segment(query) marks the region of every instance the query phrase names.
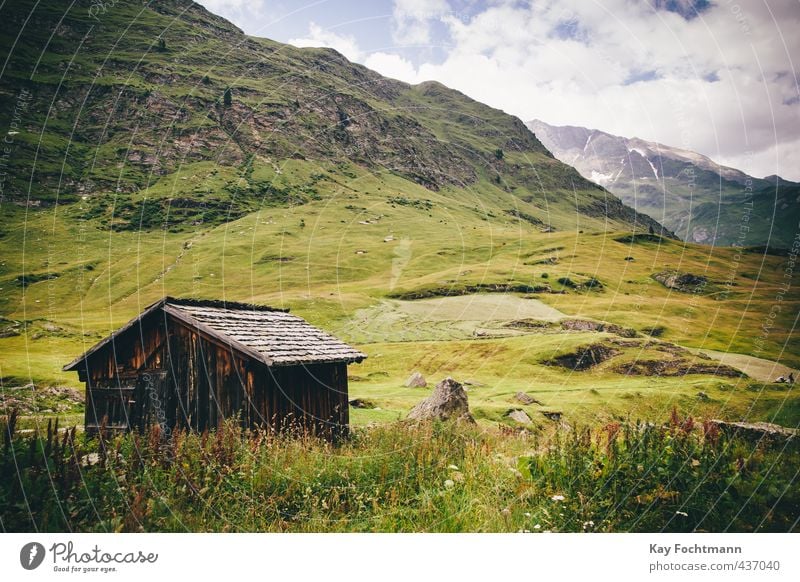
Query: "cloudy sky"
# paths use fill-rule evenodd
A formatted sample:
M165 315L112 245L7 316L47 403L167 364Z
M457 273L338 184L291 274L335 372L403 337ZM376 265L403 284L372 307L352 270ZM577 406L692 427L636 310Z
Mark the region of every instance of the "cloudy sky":
M327 46L387 76L413 83L434 79L527 121L536 118L557 125L578 125L694 150L759 177L774 174L800 181L800 0L339 0L200 0L208 9L231 20L248 34L304 46Z

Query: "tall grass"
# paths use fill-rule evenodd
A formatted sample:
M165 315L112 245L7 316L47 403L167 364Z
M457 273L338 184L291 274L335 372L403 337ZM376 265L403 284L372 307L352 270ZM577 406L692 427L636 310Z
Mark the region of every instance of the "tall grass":
M60 432L51 423L42 434L16 435L13 414L0 427L5 435L0 462L0 524L5 531L447 531L790 531L799 529L800 497L797 486L798 452L749 444L676 419L663 426L615 423L599 429L562 431L546 437L438 423L416 425L398 424L357 430L348 441L335 445L305 435L280 435L244 430L231 422L210 433L175 432L167 440L156 426L149 433L90 439L72 429Z

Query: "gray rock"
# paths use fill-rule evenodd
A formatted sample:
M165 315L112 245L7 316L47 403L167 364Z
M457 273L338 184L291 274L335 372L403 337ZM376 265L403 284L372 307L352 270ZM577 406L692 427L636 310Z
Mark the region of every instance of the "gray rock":
M731 422L714 419L709 422L715 425L723 432L729 435L743 438L750 441L774 445L798 447L800 444L800 430L766 422L751 423L743 422Z
M411 420L456 420L475 424L474 419L469 411L467 395L462 385L453 378L449 377L437 384L431 396L417 404L406 417Z
M516 409L508 412L506 416L512 420L518 423L523 424L533 424L531 419L526 412L520 409Z
M427 382L421 373L415 370L407 380L405 384L406 387L421 387L423 388L427 386Z
M542 405L540 401L532 397L524 392L519 392L514 396L515 400L525 405L529 405L533 404Z
M552 421L557 422L561 421L563 413L559 411L541 411L541 414L547 418Z

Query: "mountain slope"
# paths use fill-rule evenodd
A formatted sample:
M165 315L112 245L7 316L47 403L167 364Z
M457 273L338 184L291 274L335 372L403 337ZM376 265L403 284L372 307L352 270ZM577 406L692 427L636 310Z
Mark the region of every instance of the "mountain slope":
M0 38L10 58L0 77L0 128L11 130L0 205L0 383L75 382L59 372L66 355L77 355L162 295L223 298L286 307L355 343L384 338L384 319L408 336L425 336L402 310L382 308L395 302L484 292L501 305L509 293L534 306L533 298L571 317L606 321L693 347L797 360L798 340L792 332L794 310L783 308L767 336L759 336L763 320L786 277L786 256L701 247L654 235L630 236L659 226L552 156L520 121L434 82L413 86L385 79L329 50L295 48L245 36L230 24L189 3L119 4L93 19L89 2L77 3L65 14L54 3L40 2L28 19L31 2L12 12L0 7ZM514 368L515 357L488 357L495 340L487 338L487 353L473 357L476 365L488 361L520 386L532 380L526 368ZM652 278L677 271L708 280L704 292L689 296ZM370 364L380 373L397 349L369 344ZM431 357L439 348L410 340L405 347L409 363ZM456 336L480 337L477 323L459 322ZM485 318L479 307L460 313L459 319ZM444 324L435 337L445 343L453 330ZM518 339L520 346L539 344L536 337ZM447 362L440 369L451 374L459 362ZM797 305L788 292L782 305Z
M573 166L585 177L611 190L627 204L654 217L685 240L706 244L729 245L768 245L787 248L791 246L800 216L800 184L785 181L775 177L757 179L738 170L717 164L701 154L635 138L625 138L581 127L566 126L556 127L535 119L527 125L557 158Z
M182 222L219 220L226 208L234 219L267 204L306 203L317 189L313 180L277 187L273 180L275 165L286 159L301 159L313 164L353 164L373 172L391 172L430 190L475 188L483 184L510 195L503 210L517 210L544 228L573 229L580 214L587 228L661 228L650 219L639 215L553 158L521 121L434 82L413 86L384 78L329 49L299 49L264 39L248 37L231 24L190 1L172 0L141 5L120 2L101 14L86 0L64 10L58 2L22 2L0 9L0 39L9 57L0 82L1 125L9 128L19 103L26 103L8 165L10 178L3 192L7 200L33 207L84 200L90 215L114 224L142 214L152 217L138 227L165 223L166 206L162 200L143 205L135 194L187 164L211 161L221 167L206 202L214 212L196 210L200 191L176 194ZM115 193L114 208L108 204L108 193Z

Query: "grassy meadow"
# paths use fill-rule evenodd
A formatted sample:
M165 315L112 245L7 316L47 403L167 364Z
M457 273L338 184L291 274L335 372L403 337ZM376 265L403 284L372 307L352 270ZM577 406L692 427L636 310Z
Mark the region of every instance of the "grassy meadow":
M125 206L117 219L112 205L93 211L96 199L39 210L8 207L3 222L0 306L0 359L4 413L29 396L4 454L28 458L20 474L33 507L19 505L19 481L3 479L4 529L139 531L561 531L784 530L796 528L796 456L736 440L708 447L698 423L659 465L670 428L643 438L640 426L662 426L673 410L683 418L764 421L795 427L800 423L800 406L794 386L769 381L800 365L797 335L793 332L798 303L795 291L783 292L789 257L705 246L621 231L618 224L572 212L553 212L551 232L512 213L515 196L485 181L473 188L430 191L395 175L370 173L355 166L318 166L294 159L279 167L255 168L283 189L314 194L302 203L260 201L239 218L218 224L218 218L169 221L170 202L179 192L202 191L233 206L235 194L216 183L227 170L204 163L188 166L135 195L133 201L166 200L166 205ZM76 377L59 369L164 294L248 301L287 308L363 350L369 359L350 368L350 397L361 399L365 408L351 408L353 439L335 448L312 440L236 434L181 435L173 459L160 461L148 435L124 437L104 445L75 436L67 443L47 444L47 423L57 417L62 426L80 424L81 402L44 396L52 386L83 390ZM408 427L401 419L446 375L465 383L477 427ZM651 276L669 270L705 277L708 282L692 293L667 288ZM612 357L579 371L556 363L594 345L610 351ZM609 450L607 426L625 427L619 450ZM426 376L428 388L403 386L414 370ZM523 409L531 421L521 424L506 415ZM715 499L725 506L711 513L700 511ZM653 468L647 479L637 480L637 466ZM666 373L646 373L655 363L666 363ZM526 392L536 402L522 405L516 392ZM662 485L666 474L680 476L673 486ZM586 466L598 467L596 476L586 482ZM576 319L595 327L569 326ZM645 373L628 372L641 363Z
M211 434L176 433L165 444L156 426L149 434L85 440L73 430L59 434L51 424L42 435L17 436L3 427L6 439L0 455L2 475L15 474L18 478L0 480L1 524L4 530L132 532L142 531L399 532L581 532L794 531L799 527L800 499L796 485L798 450L741 441L674 413L662 425L628 422L535 435L530 433L500 433L449 423L395 424L358 430L347 442L334 446L309 437L246 432L230 421Z

